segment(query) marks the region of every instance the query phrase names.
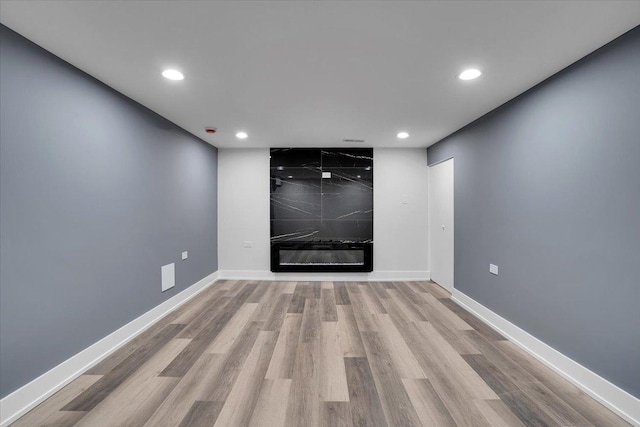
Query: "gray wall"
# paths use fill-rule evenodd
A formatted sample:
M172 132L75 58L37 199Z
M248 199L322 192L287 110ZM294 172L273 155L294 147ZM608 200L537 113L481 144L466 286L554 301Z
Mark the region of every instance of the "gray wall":
M217 270L217 149L213 147L50 54L5 27L0 28L0 396L4 396L206 276ZM176 287L161 294L160 265L176 262ZM179 261L182 250L189 250L189 260Z
M455 156L455 287L561 352L637 397L640 391L640 26L522 95L429 148L428 159L431 164ZM500 265L500 276L489 275L489 263Z

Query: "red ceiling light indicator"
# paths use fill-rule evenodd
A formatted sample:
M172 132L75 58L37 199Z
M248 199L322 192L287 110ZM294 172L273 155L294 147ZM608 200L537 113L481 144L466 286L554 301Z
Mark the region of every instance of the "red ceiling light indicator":
M217 132L217 128L215 127L206 127L205 130L206 133L211 134L215 134Z

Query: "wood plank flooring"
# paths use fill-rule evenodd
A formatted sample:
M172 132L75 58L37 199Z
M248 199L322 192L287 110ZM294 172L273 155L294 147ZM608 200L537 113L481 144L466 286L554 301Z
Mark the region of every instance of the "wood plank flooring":
M628 424L454 303L447 292L432 282L284 282L220 281L163 319L14 423L14 427L31 426L297 426L627 426Z

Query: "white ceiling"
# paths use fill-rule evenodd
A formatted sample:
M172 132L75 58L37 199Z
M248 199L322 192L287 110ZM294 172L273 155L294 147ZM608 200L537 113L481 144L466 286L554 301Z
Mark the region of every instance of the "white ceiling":
M363 146L428 146L507 101L640 23L640 1L571 1L343 2L316 1L312 2L100 1L1 1L0 21L48 50L217 147L296 146L342 146L342 138L367 139ZM469 65L479 67L485 74L474 82L461 82L455 75ZM172 82L161 77L162 69L175 66L186 74L183 82ZM239 129L249 132L249 138L241 142L233 136ZM212 137L203 132L208 124L220 130ZM405 141L394 137L401 129L411 134Z

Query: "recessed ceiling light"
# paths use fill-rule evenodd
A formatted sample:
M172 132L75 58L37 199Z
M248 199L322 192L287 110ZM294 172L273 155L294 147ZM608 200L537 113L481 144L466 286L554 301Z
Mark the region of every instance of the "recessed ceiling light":
M361 178L361 175L357 175L357 178Z
M401 139L405 139L409 137L409 135L408 133L403 131L404 132L399 132L397 135L397 137Z
M457 77L461 80L472 80L477 78L481 76L482 72L481 71L477 69L471 68L472 69L467 69L461 72Z
M167 69L162 72L163 77L164 77L170 80L174 80L178 81L184 79L184 75L179 71L174 69Z
M235 134L238 139L245 139L249 136L248 135L246 132L242 131Z
M291 179L294 177L291 175L289 175L288 178Z

